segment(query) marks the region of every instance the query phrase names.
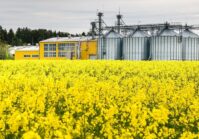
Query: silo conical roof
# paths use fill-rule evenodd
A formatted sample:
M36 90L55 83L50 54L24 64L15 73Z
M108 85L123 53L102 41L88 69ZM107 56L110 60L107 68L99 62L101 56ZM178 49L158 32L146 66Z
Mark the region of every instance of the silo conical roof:
M199 36L188 29L185 30L181 33L182 37L189 38L187 37L194 38L199 38Z
M136 30L136 31L130 34L129 37L148 37L149 35L143 31L139 30Z
M170 29L164 29L160 32L159 36L178 36L178 35L174 30Z
M121 38L122 36L122 35L118 33L113 30L110 30L106 35L105 33L105 37L108 38Z

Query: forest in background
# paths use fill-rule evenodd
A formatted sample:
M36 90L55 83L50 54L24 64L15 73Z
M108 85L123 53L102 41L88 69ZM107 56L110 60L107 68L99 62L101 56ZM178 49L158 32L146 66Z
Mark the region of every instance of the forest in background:
M38 43L39 41L53 37L57 37L57 36L61 37L65 37L72 36L70 37L81 36L85 36L90 34L88 32L87 35L84 31L82 34L71 34L67 32L54 31L45 29L33 29L33 30L29 28L25 27L26 28L18 28L15 33L12 29L7 30L0 26L0 42L6 44L7 44L11 46L17 46L30 44L34 45Z

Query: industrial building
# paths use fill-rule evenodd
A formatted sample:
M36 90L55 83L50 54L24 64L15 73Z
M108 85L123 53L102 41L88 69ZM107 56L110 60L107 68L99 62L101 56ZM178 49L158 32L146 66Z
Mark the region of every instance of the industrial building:
M123 59L126 60L147 60L149 56L149 35L143 31L142 31L139 29L137 29L137 30L127 36L123 38ZM135 47L132 47L133 46Z
M93 39L90 37L73 37L75 38L67 37L55 37L57 38L53 38L41 41L39 47L40 59L80 59L84 60L89 59L97 59L97 40Z
M172 23L154 24L132 25L126 25L122 19L122 15L118 14L116 17L117 21L115 26L107 26L103 19L103 13L99 12L97 15L98 19L91 23L91 27L92 37L58 37L52 38L45 40L39 42L39 46L29 46L25 47L15 48L15 54L13 54L16 60L24 59L31 60L37 59L44 60L55 60L68 59L72 60L77 59L86 60L90 59L111 60L199 60L199 35L193 32L194 31L199 30L199 25L183 25L179 23Z
M38 60L39 58L39 46L19 46L19 47L16 51L15 49L15 53L14 56L15 60L22 60L26 59L31 60Z
M174 30L169 28L170 27L165 26L162 30L157 32L157 34L153 35L149 35L148 31L143 31L138 28L134 32L127 35L126 36L118 33L116 31L112 30L105 35L99 38L98 45L98 53L99 59L115 60L199 60L199 36L188 29L185 29L178 33Z
M100 37L99 41L98 50L99 56L98 54L99 58L99 59L103 59L116 60L120 60L122 57L122 36L118 33L113 30L111 30L111 31L104 35L105 36Z
M182 42L181 37L173 30L168 28L164 28L158 35L150 37L150 57L148 57L152 60L182 60Z
M94 26L92 21L92 30L98 31L98 59L115 60L199 60L199 36L191 30L199 30L199 25L183 25L179 23L174 23L154 24L132 25L126 25L122 19L122 15L117 15L117 21L115 26L107 26L103 20L103 13L98 13L98 18ZM93 27L97 27L94 30Z
M58 60L71 59L69 60L80 59L84 60L91 59L97 59L97 40L90 37L72 37L74 38L68 37L54 37L56 38L51 38L46 40L40 41L39 46L24 46L14 47L10 49L10 53L13 55L15 60Z

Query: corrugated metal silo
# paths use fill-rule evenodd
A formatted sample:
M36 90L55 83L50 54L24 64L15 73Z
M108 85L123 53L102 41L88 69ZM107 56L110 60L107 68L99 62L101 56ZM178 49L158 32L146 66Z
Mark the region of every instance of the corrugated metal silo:
M149 52L148 39L148 35L144 32L138 29L138 30L131 34L127 37L123 38L123 59L126 60L147 60L149 56Z
M158 35L151 37L150 42L150 58L153 60L182 60L182 38L173 30L166 28L165 27Z
M98 59L103 59L103 55L104 41L104 37L100 37L98 40Z
M183 44L182 49L183 47L183 52L182 57L183 55L183 60L199 60L199 36L196 34L187 29L182 32Z
M122 53L122 36L114 31L115 30L112 30L109 32L104 36L99 39L98 44L99 48L98 46L98 51L99 59L116 60L117 60L121 59Z

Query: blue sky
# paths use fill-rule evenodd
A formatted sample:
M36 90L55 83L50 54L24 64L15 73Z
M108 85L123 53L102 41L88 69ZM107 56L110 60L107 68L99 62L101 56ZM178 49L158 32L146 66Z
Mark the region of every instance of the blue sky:
M17 27L28 27L33 29L42 28L73 33L80 33L84 31L88 33L90 26L90 22L96 18L96 14L97 10L103 11L105 15L104 18L106 24L111 25L115 24L115 16L118 12L119 8L124 17L125 24L132 24L161 23L166 21L173 22L177 22L193 24L199 24L199 0L71 0L7 0L0 0L0 24L5 28L12 28L16 30Z

